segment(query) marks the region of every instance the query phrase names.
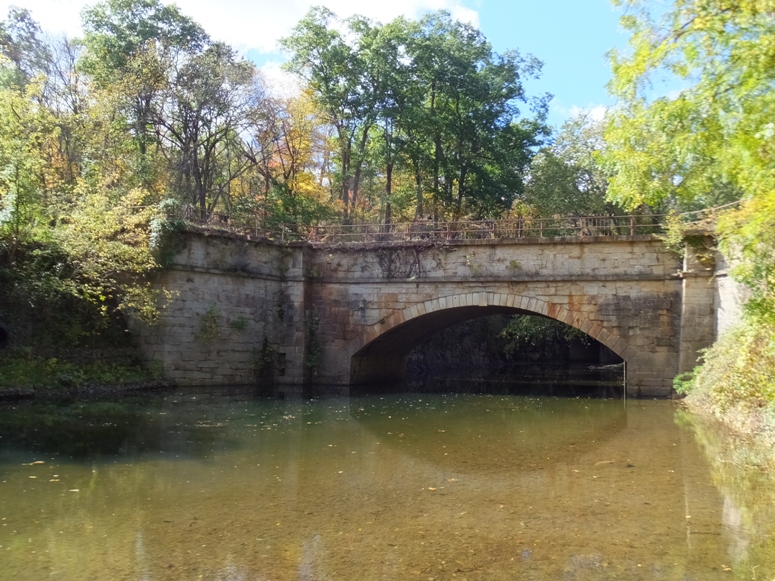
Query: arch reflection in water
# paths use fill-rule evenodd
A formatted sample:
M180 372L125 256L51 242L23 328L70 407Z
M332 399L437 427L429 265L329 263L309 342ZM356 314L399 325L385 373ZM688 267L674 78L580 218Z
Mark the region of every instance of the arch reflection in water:
M621 402L613 400L585 400L582 405L569 404L565 399L462 395L437 396L392 395L380 397L351 398L350 414L360 424L382 442L400 452L433 464L439 468L500 475L509 478L516 472L546 468L547 464L568 463L582 454L590 453L627 427L627 412Z
M636 402L491 396L421 394L312 401L276 401L179 393L137 408L138 417L159 417L166 428L201 442L112 458L73 459L35 447L0 446L0 534L0 580L33 581L56 572L57 578L72 581L96 578L163 580L216 579L334 579L347 581L458 577L474 581L529 579L622 580L683 579L706 581L750 578L750 565L764 578L773 577L775 560L762 540L746 561L726 562L728 554L740 555L740 539L756 539L739 496L734 501L741 517L731 538L724 530L724 501L691 431L675 422L671 402ZM0 424L13 423L17 410L3 409ZM736 482L724 481L725 497ZM185 453L202 445L205 454ZM742 568L724 571L720 564Z

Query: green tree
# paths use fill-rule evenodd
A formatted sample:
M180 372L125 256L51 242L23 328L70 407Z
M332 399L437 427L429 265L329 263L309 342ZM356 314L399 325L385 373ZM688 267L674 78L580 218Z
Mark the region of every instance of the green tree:
M423 173L436 206L436 214L448 212L455 216L470 214L480 217L497 215L508 208L522 189L524 172L544 130L543 121L549 96L528 99L521 80L540 74L541 62L530 56L522 57L514 50L498 56L478 30L469 25L454 21L447 12L429 14L418 22L409 40L407 50L414 63L418 89L414 94L424 96L419 104L414 101L415 111L407 112L407 133L422 143L419 152L415 146L409 157L415 157L414 166ZM529 104L537 113L536 120L520 120L520 106Z
M119 90L125 96L127 114L141 153L145 154L149 144L153 142L152 119L156 98L167 85L168 73L174 64L186 59L187 55L198 54L208 45L209 38L200 25L183 15L175 5L164 6L159 0L107 0L83 11L83 20L85 53L79 62L80 66L92 79L98 88Z
M549 349L564 345L572 341L579 342L587 346L590 342L590 337L578 329L557 320L541 316L525 315L515 315L510 318L499 335L507 340L504 350L507 355L512 355L532 348Z
M0 53L9 61L5 66L6 83L11 81L21 88L38 75L48 73L53 56L49 46L42 40L42 32L38 23L34 21L29 10L21 8L11 7L6 20L0 23Z
M342 24L329 9L314 6L296 26L291 35L281 41L281 46L291 54L291 58L286 65L287 69L299 75L307 85L330 123L335 128L338 147L338 173L335 185L339 187L345 223L350 220L358 202L361 174L367 151L369 135L375 123L374 95L368 89L364 72L366 52L360 50L365 37L369 34L371 24L363 18L355 17ZM351 38L347 38L337 29L343 25Z
M47 193L46 178L48 171L46 164L46 152L54 140L56 127L49 111L38 102L41 92L41 83L30 83L23 87L16 86L15 79L9 85L0 86L0 243L4 246L2 254L8 267L14 265L19 246L29 243L41 235L50 217L47 210L46 197ZM0 57L0 76L14 65Z
M313 8L282 44L292 55L287 68L301 76L338 135L337 180L346 220L352 219L365 171L384 183L384 219L389 222L395 168L414 173L418 215L424 215L429 192L435 216L494 216L509 208L522 189L525 168L541 138L547 98L528 99L522 84L523 78L537 75L541 65L534 57L522 57L514 51L498 56L476 28L454 21L446 11L431 14L417 22L398 19L384 26L356 16L342 23L326 8ZM535 120L520 120L520 106L530 104L538 113Z
M586 112L565 122L556 134L552 136L550 144L540 149L531 163L523 200L541 216L600 215L621 213L622 208L606 200L609 175L602 166L600 158L605 149L603 122L594 119Z
M249 113L257 95L254 83L254 66L236 55L232 48L222 43L213 43L199 54L191 56L173 73L161 104L153 113L156 132L170 149L168 153L171 172L170 181L179 198L196 206L202 219L208 218L220 202L228 203L231 182L248 168L240 140L240 132L247 124Z
M772 190L775 185L773 166L773 115L775 96L772 90L775 72L771 64L775 58L775 25L772 16L775 5L772 0L747 0L731 3L725 0L678 0L664 12L655 14L651 4L642 0L616 0L615 4L624 6L627 12L621 22L631 33L629 52L612 52L614 78L609 88L620 101L610 116L606 133L609 144L607 158L612 174L609 196L630 207L644 203L657 204L670 197L689 200L707 200L707 206L721 202L717 194L744 193L751 196ZM654 86L667 86L659 82L680 86L678 93L653 99Z
M654 16L648 3L640 0L618 0L628 11L621 21L631 32L629 53L612 55L614 78L610 87L620 102L608 121L606 160L612 173L609 196L630 207L644 202L655 204L674 198L709 206L742 196L747 202L736 217L723 222L721 233L728 249L736 253L747 273L757 273L764 281L773 268L763 265L774 255L766 247L772 225L768 218L759 219L775 193L775 67L774 0L745 0L733 3L722 0L676 0L668 10ZM648 99L650 82L661 77L682 83L683 87L677 95ZM751 301L766 311L775 311L775 300ZM744 279L760 292L766 285L753 282L749 274Z

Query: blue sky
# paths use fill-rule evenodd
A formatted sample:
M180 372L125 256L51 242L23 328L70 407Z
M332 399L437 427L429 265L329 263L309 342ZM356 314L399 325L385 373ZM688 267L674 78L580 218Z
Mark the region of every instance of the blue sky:
M343 17L358 13L385 22L401 14L414 18L430 10L447 9L456 17L476 25L500 53L511 48L532 54L544 62L542 78L527 85L530 94L550 93L554 95L550 112L550 122L558 124L580 109L597 109L612 104L605 87L610 77L610 69L605 54L612 48L626 46L627 38L618 25L619 12L605 0L382 0L378 3L358 0L177 0L181 10L201 23L213 37L235 45L265 70L269 79L277 79L280 62L284 57L276 51L276 39L285 36L311 5L324 4ZM0 0L0 15L4 18L10 5L25 6L49 33L76 36L80 34L80 12L85 5L95 3L84 0Z
M614 104L605 89L610 77L610 67L605 54L614 47L625 48L629 37L618 27L619 12L606 0L482 0L478 5L480 29L499 52L513 47L532 54L544 62L542 78L529 84L529 89L536 93L548 92L554 94L549 121L559 123L579 108L591 109Z

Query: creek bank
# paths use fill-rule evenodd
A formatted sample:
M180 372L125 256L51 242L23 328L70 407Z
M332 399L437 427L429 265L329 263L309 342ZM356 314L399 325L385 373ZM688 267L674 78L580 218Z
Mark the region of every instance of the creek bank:
M716 404L705 394L694 394L682 399L682 406L686 411L704 421L715 425L724 431L729 432L736 441L749 441L768 450L771 457L770 460L775 470L775 453L771 452L775 444L775 412L765 406L744 401L730 407L721 408Z
M0 401L39 400L64 400L101 398L111 396L124 396L142 392L149 392L164 391L175 387L172 383L159 380L149 380L139 382L111 384L88 384L71 387L52 386L47 388L43 387L0 387Z
M746 317L736 326L728 330L703 354L700 365L691 373L676 379L676 387L679 392L686 393L685 406L695 414L717 420L742 436L755 439L772 449L775 444L775 324Z
M173 387L172 383L164 380L158 370L143 364L136 349L108 349L37 350L34 355L30 349L20 349L0 355L0 400L43 399L71 399L125 395L133 392L158 390Z

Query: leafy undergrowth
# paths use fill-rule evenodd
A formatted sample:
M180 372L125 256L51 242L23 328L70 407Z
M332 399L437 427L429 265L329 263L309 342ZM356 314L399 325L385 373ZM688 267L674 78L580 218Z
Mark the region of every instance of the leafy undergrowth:
M160 372L152 366L147 368L138 362L129 360L109 361L81 361L75 362L59 359L16 354L0 357L0 394L31 393L65 393L86 388L98 389L109 391L113 388L120 388L129 385L136 385L158 383L160 379Z
M702 364L691 373L676 380L676 390L688 395L686 403L693 410L716 418L740 433L753 435L767 443L775 444L775 324L758 321L754 323L747 321L723 335L702 357Z

